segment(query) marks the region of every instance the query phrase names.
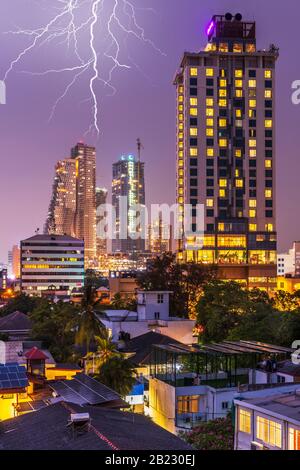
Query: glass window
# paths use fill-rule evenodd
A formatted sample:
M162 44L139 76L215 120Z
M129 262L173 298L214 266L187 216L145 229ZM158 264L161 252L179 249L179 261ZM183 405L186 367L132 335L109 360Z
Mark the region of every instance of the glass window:
M258 231L257 230L257 225L255 224L249 224L249 231L254 232Z
M268 160L270 159L266 160L265 161L265 168L272 168L272 160Z
M236 187L238 188L242 188L243 186L243 179L236 179Z
M214 129L212 128L207 128L206 131L206 136L210 137L214 136Z
M290 427L289 430L289 450L300 450L300 430Z
M243 45L240 43L237 43L233 44L233 52L236 53L242 53L243 51Z
M219 120L219 126L222 127L227 127L227 119L221 118Z
M198 104L198 99L196 98L190 98L190 105L193 106L197 106Z
M236 78L240 78L243 77L243 70L239 69L236 69L235 72L235 76Z
M257 428L256 430L257 434L257 438L270 445L276 447L281 448L282 444L282 439L281 435L282 433L282 429L281 424L262 417L257 415L257 422L256 420Z
M224 98L220 99L219 100L219 107L226 107L227 105L227 99L222 99Z
M249 207L252 208L256 208L257 206L257 201L253 199L251 200L249 200Z
M198 113L197 108L190 108L190 115L193 116L197 116Z
M193 76L197 76L198 74L198 69L193 67L193 68L190 69L190 75Z
M266 91L265 89L265 98L268 99L272 99L272 91L271 89L267 89Z
M206 121L206 125L209 126L213 126L214 124L214 120L211 118L207 118Z
M206 76L209 77L213 77L214 75L214 69L212 68L207 68L206 71Z
M272 71L270 70L265 70L265 78L267 79L271 79L272 77Z
M207 148L207 156L209 157L213 157L214 155L214 149L212 148Z
M243 409L240 409L239 412L239 431L242 432L250 434L251 432L251 413Z
M242 98L243 96L243 90L241 89L236 89L235 92L235 96L238 98Z
M214 200L212 199L207 199L206 202L206 206L209 207L214 207Z
M271 119L267 119L269 120L265 120L265 128L272 128L272 126L273 124Z
M235 87L238 88L242 88L243 86L243 81L241 80L235 80Z
M256 100L249 100L249 107L251 108L255 108L256 106Z
M206 106L208 107L212 107L214 103L213 98L206 98Z
M194 156L192 157L198 156L198 149L196 148L191 148L190 151L190 156Z
M197 136L198 134L198 129L196 128L190 128L190 136Z
M228 44L226 43L220 43L219 46L219 51L222 52L228 52Z
M249 218L255 218L256 216L256 210L254 209L250 209L249 212Z
M249 88L256 88L256 80L254 79L250 79L248 83Z
M214 109L212 108L206 108L206 116L211 117L215 116L214 115Z
M227 186L227 180L225 179L220 179L219 182L219 186L222 188L226 188Z
M226 87L227 85L227 80L225 79L220 79L220 87Z

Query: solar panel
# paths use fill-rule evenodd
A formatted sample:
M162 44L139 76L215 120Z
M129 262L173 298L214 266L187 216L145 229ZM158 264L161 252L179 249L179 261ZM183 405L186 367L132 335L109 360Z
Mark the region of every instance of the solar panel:
M51 386L57 394L62 397L65 401L81 404L85 404L96 405L120 399L118 394L102 384L84 374L79 374L71 380L59 381L52 382Z
M24 366L21 366L16 363L10 363L6 365L0 364L0 391L6 389L13 389L24 388L28 386L28 379L26 374L26 370Z

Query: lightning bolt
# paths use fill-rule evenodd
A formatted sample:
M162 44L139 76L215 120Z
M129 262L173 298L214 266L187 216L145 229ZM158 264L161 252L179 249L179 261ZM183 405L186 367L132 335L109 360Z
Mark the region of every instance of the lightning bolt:
M53 68L38 72L22 70L21 72L35 76L44 76L50 74L69 74L70 78L65 88L53 105L50 115L49 120L53 118L59 105L68 94L79 79L84 79L87 84L88 98L83 101L92 103L91 116L91 122L86 133L95 132L98 137L100 133L100 110L97 88L97 83L100 82L114 93L117 91L112 82L114 73L117 69L131 69L130 65L121 61L122 47L121 37L129 36L152 48L156 52L165 56L165 54L151 39L147 38L145 30L137 21L137 9L130 0L56 0L53 7L53 0L49 0L48 4L54 11L46 24L35 29L18 29L14 31L9 31L4 34L21 35L30 43L14 57L4 75L5 83L13 71L18 66L31 54L44 46L49 47L53 42L55 46L65 45L67 50L73 54L74 65L57 68ZM107 45L102 53L99 49L99 38L105 41ZM109 70L105 72L103 64L105 58L110 62ZM137 8L140 10L155 12L150 8Z

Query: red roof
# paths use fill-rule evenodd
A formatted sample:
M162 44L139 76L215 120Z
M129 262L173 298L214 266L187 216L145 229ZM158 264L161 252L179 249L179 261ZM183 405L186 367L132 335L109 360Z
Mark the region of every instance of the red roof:
M39 360L48 359L48 357L40 350L36 347L33 347L33 348L26 352L24 355L27 359L32 360Z

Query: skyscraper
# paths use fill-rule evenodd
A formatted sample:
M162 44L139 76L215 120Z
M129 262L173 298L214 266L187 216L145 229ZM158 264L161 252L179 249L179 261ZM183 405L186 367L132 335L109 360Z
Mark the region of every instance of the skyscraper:
M8 252L8 276L17 279L21 278L20 277L20 250L19 246L15 245L12 248L12 250Z
M184 223L184 204L192 204L195 217L197 203L205 206L205 232L203 249L197 249L197 237L183 238L178 245L178 257L183 260L217 264L220 278L246 280L249 286L255 285L269 289L275 288L276 269L275 144L275 65L279 52L273 45L267 50L256 50L256 22L243 22L241 15L214 15L207 29L208 43L204 51L193 53L185 52L174 81L177 91L177 201L180 207L180 222Z
M96 153L95 148L86 145L82 143L78 143L71 151L71 157L58 162L55 169L55 175L51 200L47 219L44 230L45 234L64 235L73 236L84 241L85 245L85 268L92 267L96 259Z
M76 208L74 228L74 232L76 237L84 240L85 246L85 267L92 266L96 258L96 152L95 148L80 142L71 151L71 155L76 163Z
M101 222L101 215L98 214L98 210L100 206L105 205L106 205L107 201L107 196L108 192L107 189L103 188L98 188L97 186L96 191L96 209L97 213L96 218L97 227L99 222ZM102 237L97 233L97 237L96 241L97 247L97 259L99 262L99 258L107 254L107 239Z
M116 212L116 239L112 241L112 248L113 252L120 252L132 254L138 252L145 252L145 240L140 237L136 239L131 238L130 234L136 234L135 228L136 224L135 213L131 209L132 206L139 204L145 206L145 192L144 169L144 163L140 162L132 155L120 157L119 161L113 164L112 199L112 204ZM127 219L128 236L121 240L121 222L122 218L121 214L120 197L127 197L127 207L125 215Z
M70 158L68 158L58 162L55 168L55 174L50 205L47 220L45 226L45 233L48 234L65 235L63 234L74 235L74 220L76 209L76 161Z

